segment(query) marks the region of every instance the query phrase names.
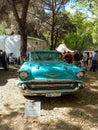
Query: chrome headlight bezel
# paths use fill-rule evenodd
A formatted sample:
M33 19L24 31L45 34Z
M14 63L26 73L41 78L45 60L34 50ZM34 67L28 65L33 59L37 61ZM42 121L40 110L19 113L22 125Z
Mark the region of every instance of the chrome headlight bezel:
M19 78L24 80L24 79L28 78L28 72L26 71L20 71L19 74Z
M79 78L83 78L85 73L83 72L85 71L81 71L77 72L76 76Z

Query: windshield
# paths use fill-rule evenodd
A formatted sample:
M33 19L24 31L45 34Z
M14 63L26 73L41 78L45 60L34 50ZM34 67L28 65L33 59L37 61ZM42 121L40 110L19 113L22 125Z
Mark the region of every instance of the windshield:
M53 60L62 60L62 54L58 52L32 52L31 55L32 60L36 61L40 60L44 61L42 60L48 60L46 61Z

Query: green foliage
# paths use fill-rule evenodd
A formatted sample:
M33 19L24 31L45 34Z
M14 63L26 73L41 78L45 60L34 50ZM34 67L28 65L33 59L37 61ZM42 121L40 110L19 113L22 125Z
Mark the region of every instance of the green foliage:
M48 45L48 50L50 46L50 36L48 32L44 33L43 34L44 40L47 41Z
M4 32L3 31L3 26L1 22L0 25L0 34L1 36Z
M98 23L97 21L94 25L92 36L93 38L93 42L94 44L98 44Z
M64 37L66 38L64 38L68 47L75 49L90 49L94 48L98 46L98 35L97 37L98 31L97 32L98 28L98 0L77 0L72 3L74 4L71 4L71 9L73 9L74 10L72 14L69 14L70 18L75 24L77 29L76 33L69 33ZM68 15L68 12L67 13Z
M89 48L90 49L93 43L92 42L92 35L91 37L92 32L93 24L90 20L86 19L84 14L83 14L78 11L77 11L72 15L70 17L71 21L76 25L76 32L72 33L70 33L66 34L65 38L66 44L69 48L76 50L84 50Z

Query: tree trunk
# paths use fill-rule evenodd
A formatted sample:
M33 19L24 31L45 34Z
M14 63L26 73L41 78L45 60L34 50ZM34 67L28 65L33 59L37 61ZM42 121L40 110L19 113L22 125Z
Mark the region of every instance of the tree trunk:
M53 28L52 26L51 37L51 41L50 50L53 50L53 46L54 42L53 43L54 38L53 33Z
M54 44L54 25L55 15L54 2L53 0L52 3L52 21L51 34L51 41L50 50L51 50L55 49L53 48Z
M6 0L6 1L13 13L17 22L19 29L21 37L21 42L20 55L21 63L23 63L26 58L27 44L27 39L26 28L26 24L27 12L30 0L25 0L21 1L23 2L22 6L22 10L21 17L19 16L16 6L15 1L11 0Z
M20 55L21 64L26 60L26 56L27 48L27 35L25 33L21 33L21 42Z

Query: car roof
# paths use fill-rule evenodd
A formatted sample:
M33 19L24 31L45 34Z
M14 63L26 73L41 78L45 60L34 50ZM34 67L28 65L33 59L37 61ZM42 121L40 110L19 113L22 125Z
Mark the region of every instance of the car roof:
M62 53L56 50L32 50L28 52L55 52Z

